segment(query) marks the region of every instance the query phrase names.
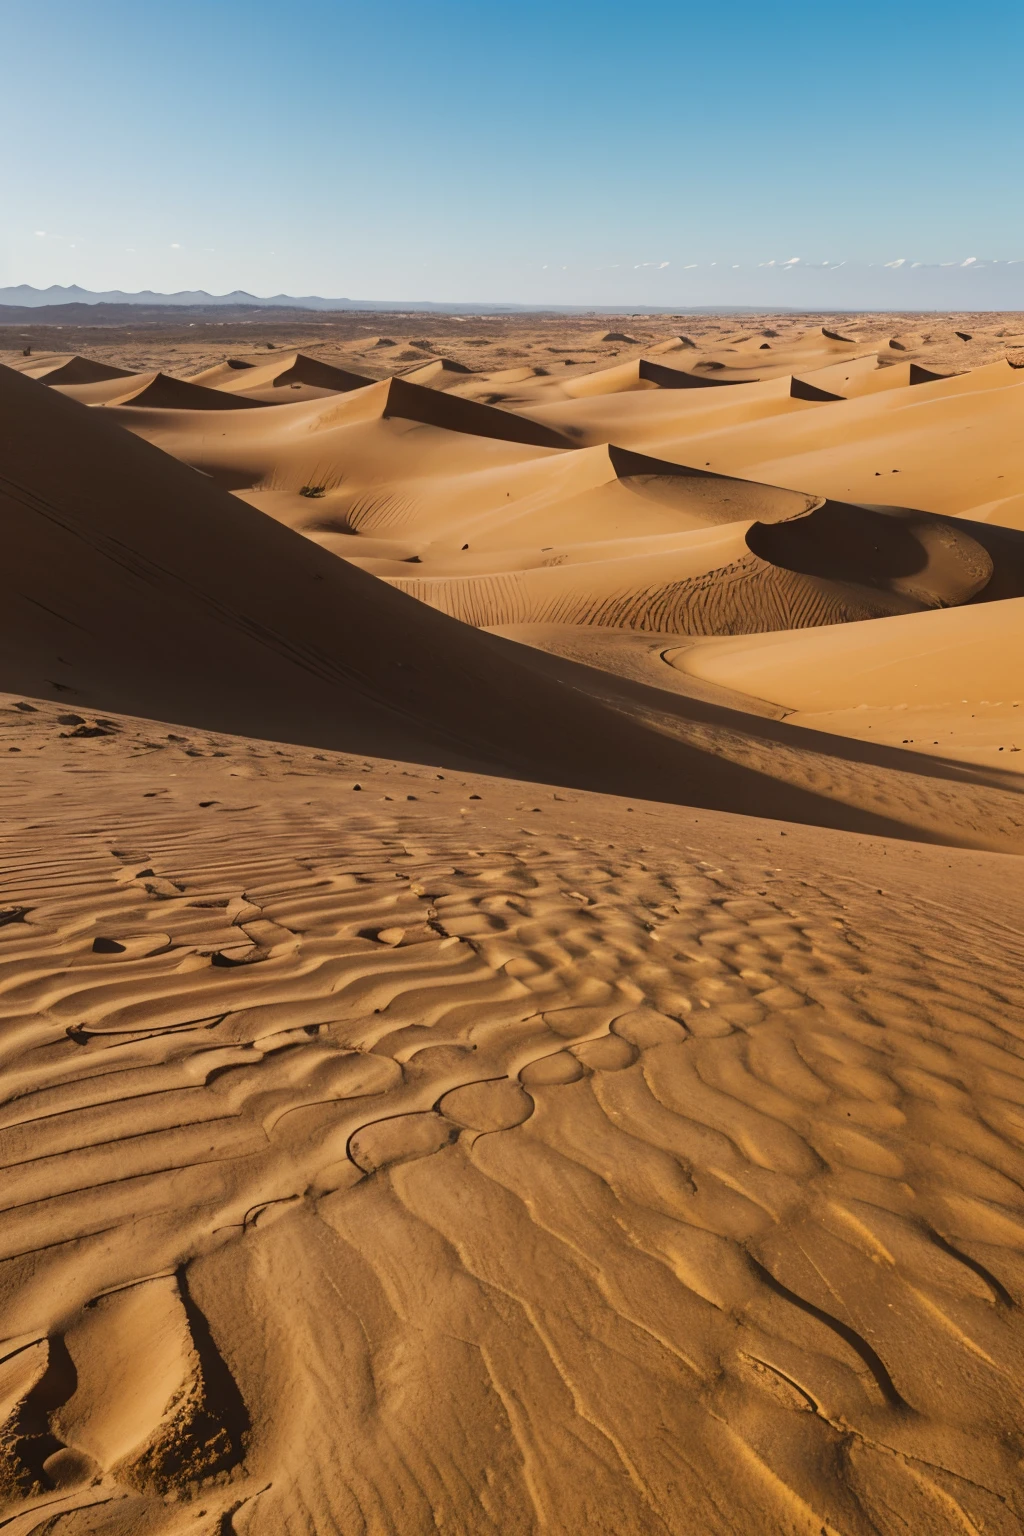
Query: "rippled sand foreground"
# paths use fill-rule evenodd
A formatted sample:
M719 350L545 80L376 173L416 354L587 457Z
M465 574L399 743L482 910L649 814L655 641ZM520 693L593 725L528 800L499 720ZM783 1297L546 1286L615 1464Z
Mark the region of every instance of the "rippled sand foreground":
M707 379L755 371L747 344L673 368L671 349L552 388L536 373L497 402L493 380L337 379L289 356L234 393L252 366L146 381L86 357L0 373L8 439L0 487L9 573L0 668L0 1161L0 1529L21 1533L366 1533L859 1536L1024 1531L1020 1402L1024 1379L1024 806L1021 799L1024 462L1014 358L925 379L819 330L791 357L722 388Z

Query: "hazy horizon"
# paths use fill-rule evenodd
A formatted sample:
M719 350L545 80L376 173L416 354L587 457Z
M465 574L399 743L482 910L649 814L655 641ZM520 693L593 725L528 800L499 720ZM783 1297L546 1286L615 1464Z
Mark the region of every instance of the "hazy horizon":
M0 305L19 305L29 309L46 304L121 302L210 305L235 303L282 304L287 298L315 309L329 309L332 304L360 309L445 308L452 310L592 310L596 312L686 313L713 310L834 313L838 315L865 312L995 312L1024 307L1024 262L986 263L973 259L969 262L902 271L892 265L793 269L749 275L737 268L705 285L718 295L709 301L680 296L645 305L639 300L596 299L588 303L537 299L531 304L497 294L473 300L457 296L267 293L259 294L238 287L219 294L206 289L181 289L165 292L150 288L93 290L74 283L40 288L27 283L0 287Z
M0 285L78 284L88 289L278 293L443 302L589 306L1007 307L1024 302L1024 215L1006 176L1024 148L1024 128L1011 91L994 88L993 61L1018 56L1024 32L1020 10L999 2L980 19L947 4L890 8L870 0L851 16L797 2L782 13L742 1L727 12L656 3L638 20L609 5L566 0L554 9L523 0L513 14L445 0L427 10L403 0L386 13L367 4L302 0L284 23L266 0L227 0L215 9L182 0L172 18L115 0L82 10L66 0L11 0L0 30L9 67L1 112L18 150L0 174L8 220L0 245Z

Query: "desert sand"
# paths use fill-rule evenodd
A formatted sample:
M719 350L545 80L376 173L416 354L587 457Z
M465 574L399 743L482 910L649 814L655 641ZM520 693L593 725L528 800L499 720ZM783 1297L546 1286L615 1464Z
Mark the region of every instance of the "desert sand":
M1020 1403L1024 1382L1024 319L1018 316L448 318L365 316L270 321L247 342L212 324L130 335L33 323L3 352L5 595L0 673L2 784L0 1199L0 1529L22 1533L411 1536L856 1536L1024 1532Z

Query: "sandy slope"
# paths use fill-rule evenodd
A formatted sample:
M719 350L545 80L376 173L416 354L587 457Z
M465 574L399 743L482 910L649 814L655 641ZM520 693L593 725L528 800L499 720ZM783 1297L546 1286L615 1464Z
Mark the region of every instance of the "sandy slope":
M319 398L361 387L371 382L366 376L328 365L319 359L296 352L277 357L261 366L232 360L192 376L188 382L202 386L211 386L231 395L272 403Z
M1023 1218L1020 1111L1024 894L1017 860L885 842L326 755L120 718L61 725L64 706L15 699L0 714L10 758L4 793L4 1183L5 1485L18 1532L55 1519L68 1532L305 1531L691 1533L1020 1531L1019 1424Z
M1024 924L1022 750L1024 582L1019 368L985 354L969 325L930 318L880 332L870 324L585 328L500 358L493 338L467 333L457 355L432 355L434 332L355 338L330 360L294 344L193 360L131 354L22 356L0 374L5 591L0 618L0 1054L0 1525L13 1536L253 1536L340 1531L361 1536L775 1536L1022 1536Z
M985 427L985 482L1007 482L996 463L1015 464L1014 387L1024 375L1005 364L948 381L908 383L846 399L822 388L817 399L793 396L796 378L720 389L623 388L581 400L574 413L606 399L620 414L599 424L626 437L672 431L671 460L602 443L572 449L583 428L567 406L541 407L527 418L398 380L344 392L332 401L279 407L271 421L225 413L221 430L213 434L200 411L148 411L112 405L119 422L244 495L251 504L458 619L481 626L581 622L695 634L743 632L874 617L930 606L1019 595L1024 589L1024 545L1016 533L981 533L919 515L851 506L818 507L802 491L786 502L774 463L745 478L708 475L700 465L704 452L742 461L752 438L853 439L874 461L893 452L891 416L911 415L915 440L900 452L899 486L942 481L944 500L972 501L979 470L958 444ZM797 520L775 533L751 524ZM778 423L778 407L797 413Z
M793 730L783 749L770 749L741 715L712 722L677 716L676 701L608 699L587 674L565 680L539 665L533 654L465 627L317 547L116 426L108 410L90 410L10 374L0 385L16 443L1 488L15 579L4 613L3 681L11 688L108 709L149 710L188 723L313 744L515 771L526 777L727 809L757 805L770 814L867 831L904 831L972 846L1015 846L1024 839L1024 806L983 778L955 796L943 780L888 760L852 767ZM44 452L55 433L73 450L58 458Z
M673 460L701 463L720 471L846 499L897 503L952 514L993 498L1019 493L1024 475L1024 449L1018 430L1024 370L1002 362L956 377L827 402L799 401L781 393L785 381L749 384L715 392L713 402L704 407L704 391L689 393L680 407L677 392L663 393L654 412L640 395L619 395L529 409L530 417L586 442L610 440Z
M867 739L910 745L925 753L998 766L1006 771L1024 771L1019 754L1024 748L1024 671L1019 642L1024 622L1024 600L1015 600L887 620L883 623L843 625L816 636L781 633L750 640L722 640L665 651L665 660L687 674L784 705L788 722Z

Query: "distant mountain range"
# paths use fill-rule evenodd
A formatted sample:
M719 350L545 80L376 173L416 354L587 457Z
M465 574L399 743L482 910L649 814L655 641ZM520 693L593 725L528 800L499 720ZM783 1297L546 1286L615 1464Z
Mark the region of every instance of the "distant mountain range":
M60 319L69 306L126 306L149 310L179 309L221 311L236 308L260 311L269 308L293 311L423 313L478 315L520 313L612 314L683 314L684 306L517 304L376 300L279 295L260 297L239 289L221 296L198 290L163 294L148 290L131 293L118 290L95 292L73 285L38 289L26 284L0 288L0 309L61 310ZM685 307L685 313L760 313L764 305L711 304ZM786 307L774 305L776 313Z
M75 285L37 289L27 284L0 288L0 304L34 308L75 303L133 305L152 307L179 307L193 309L206 306L220 308L234 306L336 311L351 310L373 310L438 311L495 309L499 306L448 305L425 302L402 303L307 296L297 297L281 294L263 298L239 289L224 295L213 295L203 290L187 291L165 294L147 290L134 293L117 290L94 292ZM519 308L524 306L501 306Z
M720 265L665 275L666 288L680 295L675 304L602 304L484 303L378 300L278 294L264 298L240 289L220 296L200 290L164 294L148 290L132 293L117 290L94 292L75 285L39 289L27 284L0 288L0 307L18 309L50 309L72 305L140 306L149 309L285 309L295 311L349 311L483 315L500 313L643 314L897 311L994 311L1024 309L1024 261L990 261L970 257L959 263L927 264L896 261L884 264L844 263L805 264L796 261L745 268ZM702 302L686 301L686 288Z

